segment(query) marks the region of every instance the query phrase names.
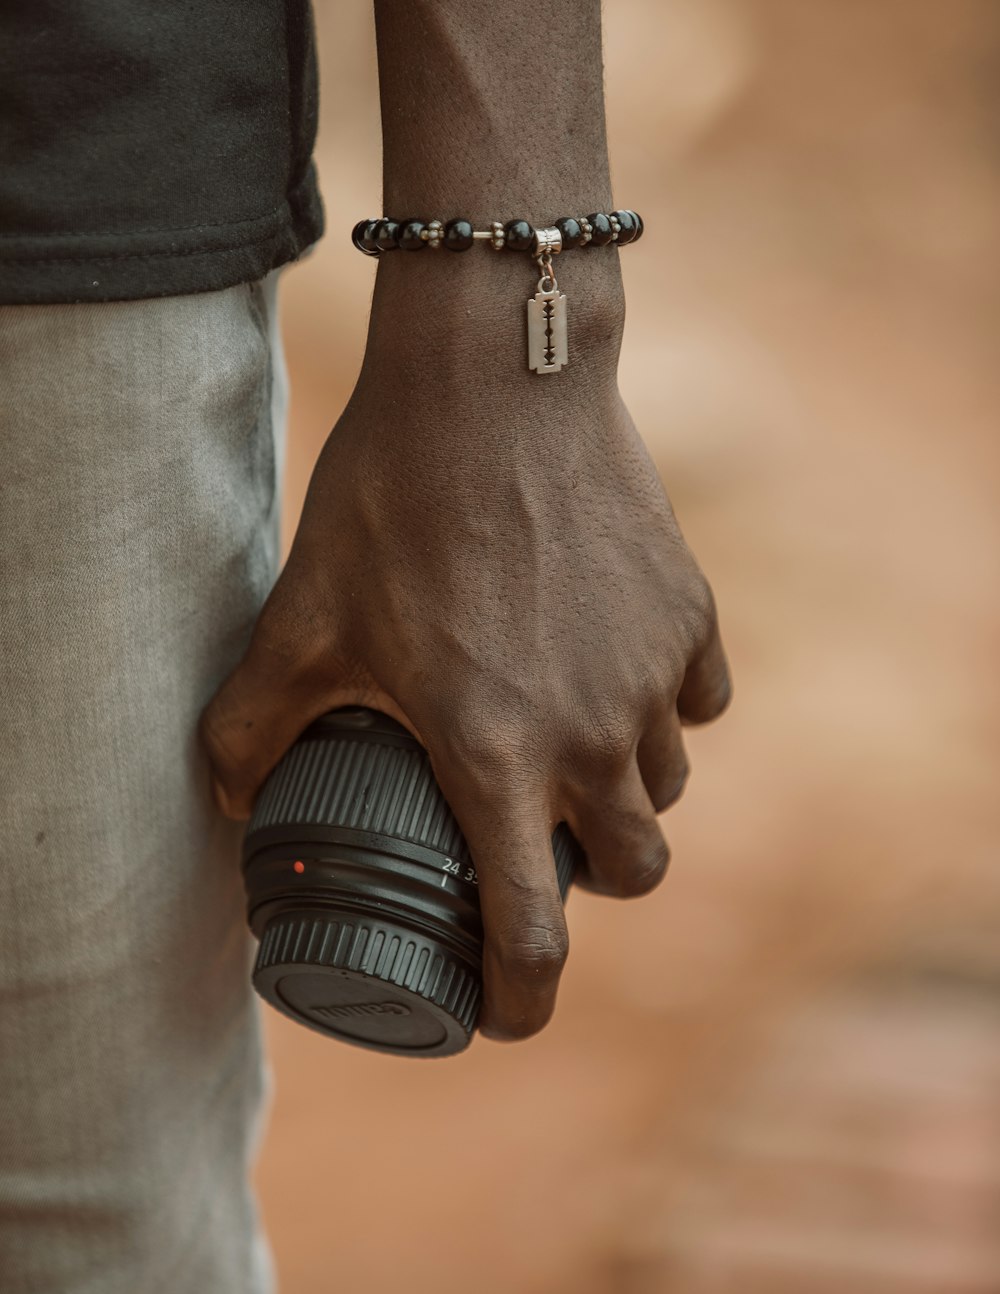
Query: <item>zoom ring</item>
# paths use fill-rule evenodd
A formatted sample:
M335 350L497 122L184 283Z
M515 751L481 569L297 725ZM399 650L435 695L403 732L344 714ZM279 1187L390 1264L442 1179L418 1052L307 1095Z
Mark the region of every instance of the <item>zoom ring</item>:
M335 824L339 827L372 833L413 843L459 863L472 864L471 855L457 822L433 776L428 756L420 747L407 748L338 734L336 741L321 737L300 740L281 760L264 785L249 823L245 851L252 853L254 832L278 826ZM564 899L582 852L564 824L553 833L552 844L560 892Z

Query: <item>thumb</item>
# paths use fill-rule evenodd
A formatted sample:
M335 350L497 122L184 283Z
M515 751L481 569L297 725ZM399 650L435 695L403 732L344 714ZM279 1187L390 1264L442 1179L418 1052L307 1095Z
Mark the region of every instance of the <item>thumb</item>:
M400 722L423 744L421 733L396 700L375 683L368 670L348 662L325 641L319 643L286 630L300 621L278 612L273 601L262 611L245 657L220 687L201 715L199 733L210 762L214 796L221 811L231 819L248 819L256 796L269 773L308 725L326 712L345 706L365 706L377 709Z
M265 778L303 729L331 706L326 689L317 685L316 668L305 669L298 658L270 649L263 625L259 622L245 657L220 687L201 715L199 734L210 761L214 796L222 812L233 819L249 818L255 796Z
M340 705L373 704L373 691L366 671L350 668L341 655L326 616L321 623L300 609L311 602L287 565L259 615L245 656L217 691L200 718L199 733L210 762L215 800L226 817L248 819L261 784L301 732L320 715Z

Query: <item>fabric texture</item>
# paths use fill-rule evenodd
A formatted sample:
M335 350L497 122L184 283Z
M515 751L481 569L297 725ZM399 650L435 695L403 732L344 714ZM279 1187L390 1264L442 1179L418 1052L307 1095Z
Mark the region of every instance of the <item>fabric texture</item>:
M273 274L268 281L200 295L94 305L17 306L0 309L0 425L5 463L0 478L0 894L0 1289L9 1294L261 1294L270 1289L269 1262L247 1180L258 1131L264 1079L238 855L241 830L214 809L195 725L202 707L241 654L276 571L280 446L285 384L276 335Z
M198 4L162 4L149 0L5 0L0 7L0 303L41 303L132 299L212 290L255 280L304 252L322 234L322 211L311 157L317 120L317 82L312 17L308 0L199 0Z

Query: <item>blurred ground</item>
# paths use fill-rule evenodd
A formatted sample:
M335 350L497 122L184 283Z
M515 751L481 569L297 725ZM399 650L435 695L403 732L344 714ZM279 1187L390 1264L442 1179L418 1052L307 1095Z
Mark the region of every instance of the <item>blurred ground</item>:
M258 1180L286 1294L405 1288L409 1294L996 1294L1000 1289L1000 857L998 694L997 210L1000 6L988 0L610 0L606 7L607 89L616 198L648 216L642 249L623 259L630 305L621 384L720 602L738 697L724 723L689 738L695 773L686 798L665 820L676 863L666 886L638 904L614 905L577 893L569 904L573 949L555 1022L539 1039L508 1049L478 1041L464 1058L421 1066L338 1046L269 1015L277 1094ZM368 5L319 5L324 104L320 159L331 234L309 263L287 275L284 313L295 400L286 491L292 527L313 457L348 396L360 360L373 267L350 249L344 230L379 206L377 89Z

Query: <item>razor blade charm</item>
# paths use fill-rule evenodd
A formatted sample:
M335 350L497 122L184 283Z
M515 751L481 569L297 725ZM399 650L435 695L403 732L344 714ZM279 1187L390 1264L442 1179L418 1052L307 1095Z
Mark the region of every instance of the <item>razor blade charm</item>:
M528 351L528 368L537 373L555 373L568 363L567 323L566 316L566 296L559 291L554 276L547 272L539 281L536 293L527 303Z

